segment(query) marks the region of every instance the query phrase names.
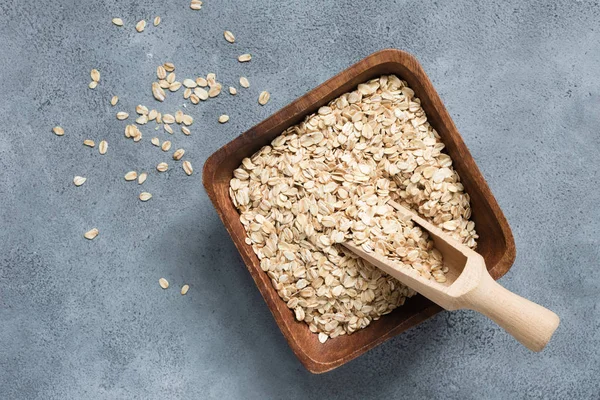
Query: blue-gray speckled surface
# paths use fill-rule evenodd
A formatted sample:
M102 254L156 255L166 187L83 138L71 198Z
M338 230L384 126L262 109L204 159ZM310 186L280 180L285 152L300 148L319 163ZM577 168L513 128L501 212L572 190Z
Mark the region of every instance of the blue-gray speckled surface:
M522 2L416 1L339 2L206 0L200 12L189 10L189 1L0 1L0 172L0 392L5 399L198 399L354 399L379 398L500 399L512 398L600 398L599 228L600 72L600 9L597 1ZM443 313L331 373L318 376L307 373L289 349L202 188L200 172L204 160L217 148L297 97L373 51L390 46L406 50L418 57L440 94L512 226L519 254L512 269L501 281L504 286L558 312L563 322L548 348L540 354L530 353L484 317L470 312ZM191 137L173 136L174 145L185 147L197 173L186 178L179 167L160 175L152 169L166 155L147 144L125 141L108 99L115 93L121 97L118 109L131 109L138 103L154 105L147 86L159 63L173 60L181 77L214 71L226 85L244 73L253 85L236 96L222 95L189 111L196 119ZM138 168L152 172L144 187L155 195L148 204L137 201L138 185L123 181L123 172ZM110 149L105 157L81 145L84 138L108 139ZM162 25L139 34L132 29L138 18L163 17ZM88 90L89 72L95 66L103 75L97 90ZM262 89L272 92L270 104L261 108L255 100ZM102 232L95 241L86 241L81 234L94 225ZM230 46L221 37L224 29L233 30L239 41ZM234 57L247 51L255 56L250 64L239 64ZM163 292L156 282L161 275L169 279L173 288ZM80 189L70 183L76 173L89 179ZM216 117L225 111L232 116L228 125L218 125ZM109 23L113 16L123 17L127 26L119 29ZM68 132L59 138L49 131L58 123ZM181 104L180 96L171 96L163 109ZM177 293L182 283L192 285L186 298Z

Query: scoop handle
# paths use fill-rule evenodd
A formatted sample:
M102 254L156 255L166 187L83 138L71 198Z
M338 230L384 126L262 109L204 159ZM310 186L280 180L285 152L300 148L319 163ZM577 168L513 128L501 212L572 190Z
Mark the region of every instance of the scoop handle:
M559 317L552 311L509 291L493 280L489 274L485 273L478 286L463 297L463 306L481 313L490 318L526 347L535 352L541 351L550 340L560 321Z

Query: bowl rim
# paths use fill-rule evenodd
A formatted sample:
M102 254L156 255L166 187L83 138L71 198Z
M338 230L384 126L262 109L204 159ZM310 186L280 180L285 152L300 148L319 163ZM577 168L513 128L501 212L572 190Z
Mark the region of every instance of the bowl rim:
M248 143L261 133L274 128L287 115L288 120L299 113L305 116L311 113L310 108L323 100L323 93L330 92L348 83L352 78L380 64L395 63L410 66L418 76L420 82L428 92L427 100L432 102L448 130L452 131L453 139L462 150L470 165L468 167L491 211L502 232L506 248L498 261L489 271L494 279L498 279L510 269L516 257L516 249L512 232L504 215L491 191L439 96L422 67L415 57L404 51L396 49L382 49L362 59L288 104L221 147L208 157L203 166L203 184L210 199L233 241L253 279L288 343L303 365L312 373L321 373L329 371L342 365L407 329L420 323L438 313L443 309L432 302L421 310L369 342L334 360L328 361L317 360L307 353L296 336L279 314L280 310L261 286L266 275L262 270L255 271L242 248L232 226L233 221L227 216L218 198L215 190L216 186L214 177L222 161L238 148ZM277 301L283 301L277 296Z

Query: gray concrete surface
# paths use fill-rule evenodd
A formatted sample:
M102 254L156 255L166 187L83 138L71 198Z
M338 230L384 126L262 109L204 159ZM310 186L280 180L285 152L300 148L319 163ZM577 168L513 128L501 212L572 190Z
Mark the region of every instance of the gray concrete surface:
M201 12L190 11L187 1L57 1L33 2L0 0L0 342L0 392L3 399L313 399L411 398L416 399L591 399L600 397L599 227L600 71L600 10L597 2L446 2L440 1L314 2L206 0ZM519 252L513 269L500 281L508 288L558 312L563 322L548 348L540 354L529 353L486 318L470 312L443 313L331 373L315 377L305 370L290 351L202 188L200 171L206 157L226 142L323 81L372 52L389 46L410 51L420 60L438 90L512 226ZM188 110L196 119L191 137L173 136L174 145L184 146L198 173L186 178L179 167L160 175L152 168L167 156L149 145L150 131L139 145L122 138L123 123L114 119L116 109L132 109L138 103L155 106L148 89L157 64L173 60L181 77L214 71L226 85L246 74L253 85L235 97L226 95ZM130 169L145 169L151 173L144 187L155 195L147 204L135 199L141 188L121 178ZM137 35L132 27L137 19L163 16L162 24ZM107 156L82 146L83 139L109 140ZM96 91L87 90L90 69L99 68L102 82ZM272 92L271 102L263 108L255 102L262 89ZM93 226L100 228L100 236L90 243L81 234ZM221 37L225 28L233 30L239 41L231 46ZM240 65L234 57L247 51L255 55L251 63ZM176 109L183 101L174 95L160 109ZM156 283L159 277L167 277L173 288L163 292ZM70 183L76 173L89 179L80 189ZM109 22L113 16L123 17L128 27L116 28ZM232 116L228 125L218 125L216 117L225 111ZM68 132L59 138L49 130L58 123ZM107 102L114 93L122 98L115 110ZM177 293L183 283L192 285L186 298Z

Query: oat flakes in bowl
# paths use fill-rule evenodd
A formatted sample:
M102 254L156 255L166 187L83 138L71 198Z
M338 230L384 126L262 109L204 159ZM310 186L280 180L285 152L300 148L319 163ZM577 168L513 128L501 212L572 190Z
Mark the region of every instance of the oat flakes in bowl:
M385 75L362 84L332 101L297 125L292 126L252 156L243 160L230 182L230 194L247 234L246 242L252 247L280 297L294 313L297 320L307 323L311 332L320 333L320 341L351 333L366 326L404 303L414 292L393 278L347 251L339 244L348 240L379 253L438 282L446 281L441 254L433 248L433 243L418 226L403 221L386 201L393 199L417 210L425 217L470 247L475 247L477 236L474 229L468 197L437 133L427 121L427 117L413 91L395 75Z
M355 358L385 341L436 314L441 310L438 306L418 294L408 299L402 307L398 307L384 317L377 320L373 319L366 329L359 329L350 335L344 334L320 344L323 334L317 335L311 332L306 323L297 321L295 314L281 298L273 286L270 276L261 269L261 260L246 242L248 235L240 219L240 215L229 195L230 184L234 171L239 168L245 158L249 158L265 146L271 146L271 142L290 127L301 123L306 118L345 93L355 91L358 85L384 75L395 75L405 80L418 98L430 124L437 132L445 147L443 153L451 156L453 168L460 177L465 192L469 194L472 213L470 217L477 226L477 251L484 259L492 277L497 279L507 272L515 259L515 247L510 227L478 168L430 81L417 60L409 54L398 50L389 49L372 54L299 98L219 149L205 162L203 170L203 183L210 198L258 288L292 350L307 369L314 373L322 373L333 369Z

